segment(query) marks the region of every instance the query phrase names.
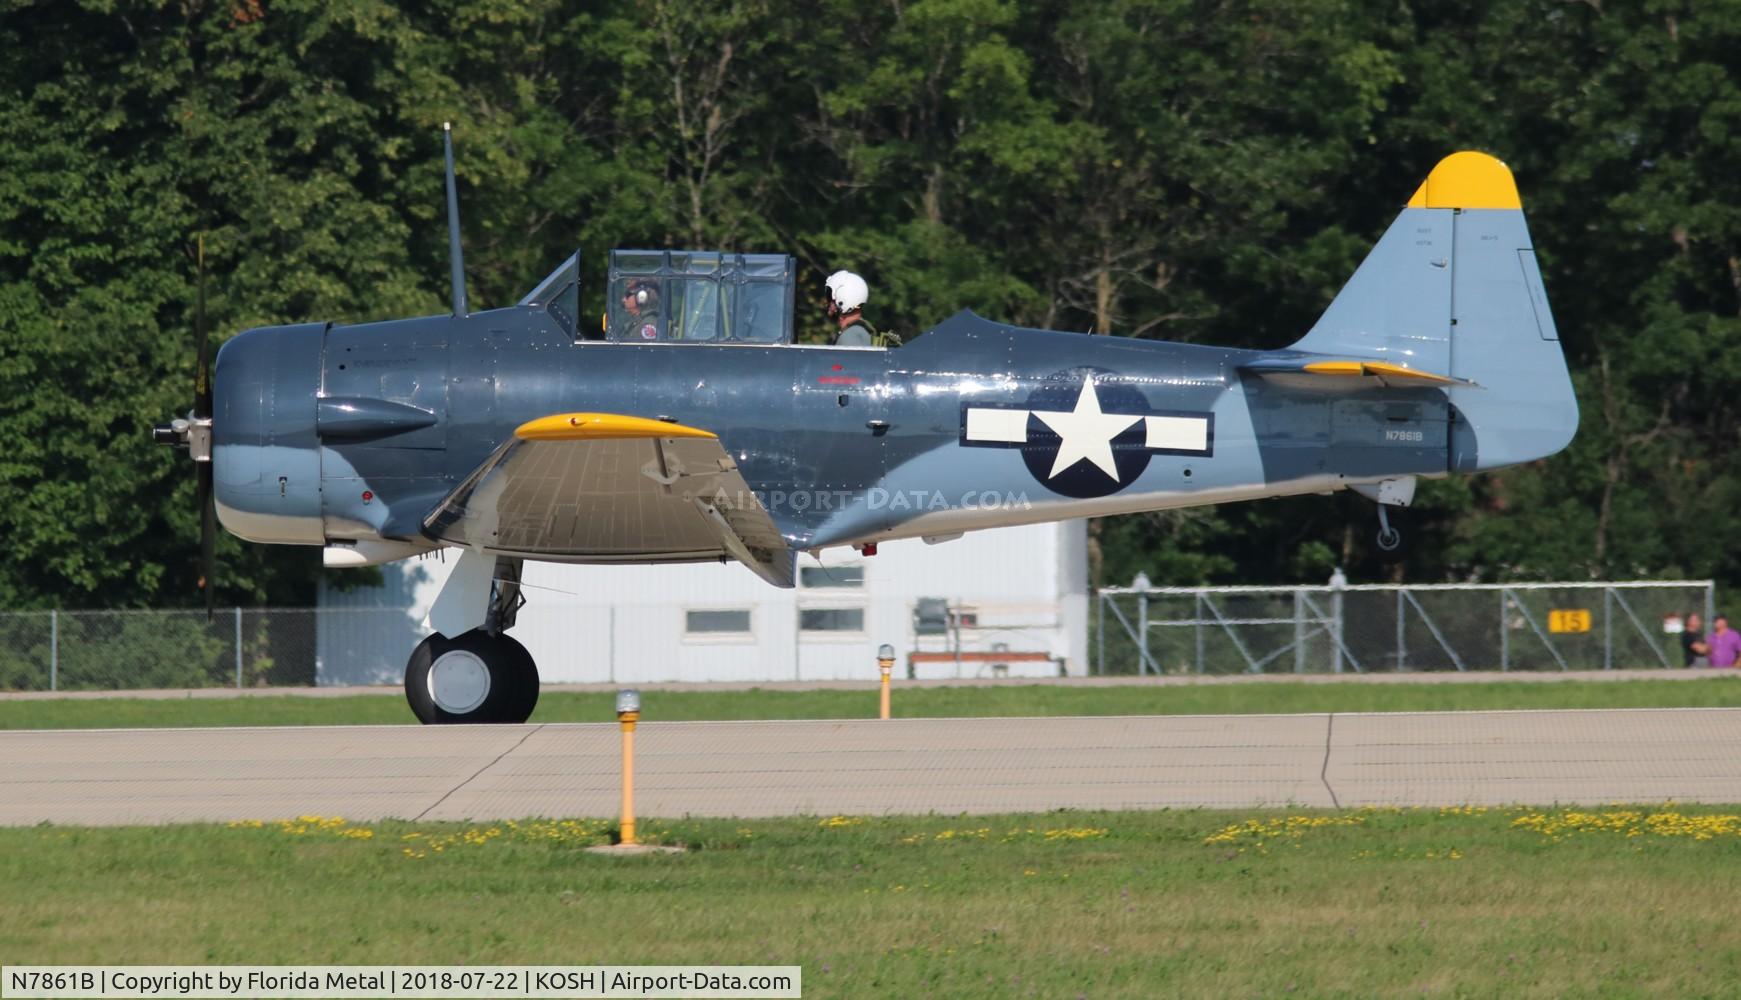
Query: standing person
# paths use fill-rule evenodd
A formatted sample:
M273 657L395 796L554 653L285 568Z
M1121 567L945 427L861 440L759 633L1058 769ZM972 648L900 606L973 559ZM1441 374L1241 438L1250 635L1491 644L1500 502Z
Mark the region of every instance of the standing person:
M1713 620L1713 629L1708 641L1710 662L1713 667L1722 668L1734 668L1741 659L1741 635L1729 627L1728 618L1724 615L1716 615Z
M1681 637L1684 666L1690 668L1711 666L1710 653L1710 645L1705 638L1701 614L1692 611L1685 616L1685 625Z

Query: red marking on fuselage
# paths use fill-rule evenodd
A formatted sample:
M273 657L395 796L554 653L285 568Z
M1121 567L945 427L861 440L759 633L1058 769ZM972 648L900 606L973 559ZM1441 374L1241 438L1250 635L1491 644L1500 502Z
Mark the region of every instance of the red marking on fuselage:
M825 385L856 385L860 384L860 378L851 376L818 376L818 383Z

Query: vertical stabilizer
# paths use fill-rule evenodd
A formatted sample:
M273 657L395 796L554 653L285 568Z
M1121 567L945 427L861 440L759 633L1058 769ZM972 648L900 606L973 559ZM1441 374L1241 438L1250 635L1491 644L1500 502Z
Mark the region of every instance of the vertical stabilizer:
M1569 444L1578 424L1578 409L1512 173L1502 162L1484 153L1464 151L1447 156L1434 169L1306 337L1293 346L1294 350L1386 362L1474 383L1444 388L1454 409L1449 456L1450 471L1466 472L1526 462L1552 455Z

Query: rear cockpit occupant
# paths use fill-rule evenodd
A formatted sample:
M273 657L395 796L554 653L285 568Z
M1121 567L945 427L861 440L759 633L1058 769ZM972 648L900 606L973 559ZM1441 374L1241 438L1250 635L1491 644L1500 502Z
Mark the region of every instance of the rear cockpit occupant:
M862 315L863 306L868 299L868 284L862 277L850 271L840 270L830 275L825 282L828 292L828 299L825 309L827 315L838 323L838 329L831 343L836 346L889 347L900 346L901 340L894 335L878 332Z

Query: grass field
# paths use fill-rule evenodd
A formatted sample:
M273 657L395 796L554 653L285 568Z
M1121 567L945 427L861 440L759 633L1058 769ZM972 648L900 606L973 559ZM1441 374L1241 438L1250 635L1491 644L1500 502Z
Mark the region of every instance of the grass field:
M0 829L0 953L8 963L262 963L801 964L805 996L1078 997L1185 995L1731 996L1741 981L1741 927L1734 918L1741 871L1741 817L1716 810L1667 810L1459 811L1056 813L1035 816L703 821L657 824L653 836L692 847L682 856L606 859L579 850L608 836L602 821L529 821L485 827L307 822L249 827Z
M990 717L1080 715L1245 714L1321 712L1741 706L1741 675L1691 680L1429 683L1279 683L1106 687L1032 685L896 689L892 708L897 717ZM394 693L345 697L264 697L225 699L65 699L0 701L0 729L351 724L414 724L414 719L402 697ZM645 717L664 721L855 718L875 715L877 695L873 684L860 691L650 691L644 695ZM614 718L612 693L547 692L541 699L532 722L606 721Z

